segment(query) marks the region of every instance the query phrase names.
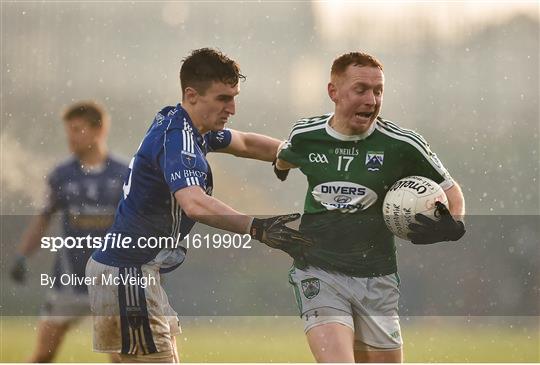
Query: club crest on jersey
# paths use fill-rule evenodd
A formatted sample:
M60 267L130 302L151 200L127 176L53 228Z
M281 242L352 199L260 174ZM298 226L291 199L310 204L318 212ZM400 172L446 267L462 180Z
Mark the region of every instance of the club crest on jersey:
M192 153L185 151L181 151L181 159L182 163L185 167L190 168L190 169L195 167L196 159L196 155Z
M158 113L155 118L156 124L156 125L160 126L165 118L162 114Z
M307 299L311 299L318 295L320 291L320 283L319 279L315 278L309 278L301 281L301 285L302 291L304 295Z
M365 166L366 166L368 171L379 171L383 164L384 158L384 151L368 151L366 154Z

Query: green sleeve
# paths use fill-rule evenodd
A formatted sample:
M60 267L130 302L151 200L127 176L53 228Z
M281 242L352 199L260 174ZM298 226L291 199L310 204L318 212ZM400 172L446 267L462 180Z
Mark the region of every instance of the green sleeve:
M414 175L427 177L440 185L445 190L452 186L454 183L452 178L435 153L432 152L428 144L416 147L410 146L411 149L410 154L411 159L408 168L407 174L410 176Z
M304 166L307 161L306 160L305 154L300 151L301 142L297 136L292 137L294 138L289 139L282 149L279 151L278 158L294 165L300 167Z

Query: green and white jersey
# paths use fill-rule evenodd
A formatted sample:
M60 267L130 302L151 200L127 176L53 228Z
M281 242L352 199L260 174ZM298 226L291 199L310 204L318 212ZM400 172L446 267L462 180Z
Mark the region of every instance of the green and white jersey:
M311 265L353 276L370 277L392 274L397 271L394 237L383 222L382 205L386 192L393 183L402 178L413 175L424 176L438 182L445 191L454 184L452 178L422 136L379 117L364 135L347 136L337 132L328 124L333 114L303 119L294 124L288 141L277 157L299 167L308 179L308 190L305 198L304 213L300 229L315 238L316 244L305 252L305 262L294 262L298 266Z

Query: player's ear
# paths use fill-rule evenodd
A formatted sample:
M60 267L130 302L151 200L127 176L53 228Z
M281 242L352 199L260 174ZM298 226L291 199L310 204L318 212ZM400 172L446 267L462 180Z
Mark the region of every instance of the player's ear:
M100 139L106 139L108 135L109 129L108 125L103 125L100 127L96 127L97 129L97 135L98 135Z
M331 100L335 103L337 102L337 89L335 85L331 82L329 82L327 88L328 94Z
M192 105L196 104L199 94L196 89L195 89L191 87L186 87L186 89L184 91L184 98L185 102Z

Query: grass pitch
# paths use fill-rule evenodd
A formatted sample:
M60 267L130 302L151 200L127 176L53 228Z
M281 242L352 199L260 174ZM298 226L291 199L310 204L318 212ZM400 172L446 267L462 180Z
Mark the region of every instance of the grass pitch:
M509 319L449 317L445 318L425 317L427 318L402 319L402 329L404 340L405 362L540 362L539 317L524 317ZM296 317L239 317L217 318L183 318L183 334L177 338L182 362L314 362L303 334L302 321ZM20 362L26 359L34 345L36 334L36 317L2 317L0 332L0 362ZM91 352L91 321L86 319L71 330L60 350L56 362L107 362L107 356Z

